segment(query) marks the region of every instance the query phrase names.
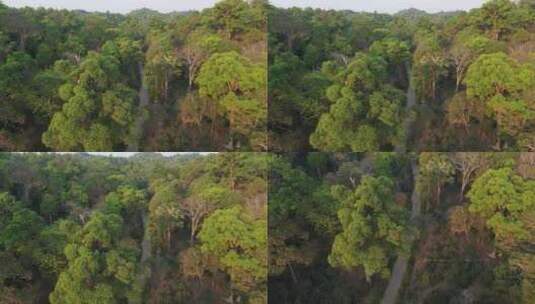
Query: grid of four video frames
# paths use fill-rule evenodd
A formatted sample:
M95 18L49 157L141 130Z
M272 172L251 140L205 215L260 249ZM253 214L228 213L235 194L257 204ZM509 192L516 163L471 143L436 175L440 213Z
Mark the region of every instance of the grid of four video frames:
M134 0L0 0L0 297L0 304L411 304L535 304L535 0L390 0L362 1L324 0L213 0L194 1Z

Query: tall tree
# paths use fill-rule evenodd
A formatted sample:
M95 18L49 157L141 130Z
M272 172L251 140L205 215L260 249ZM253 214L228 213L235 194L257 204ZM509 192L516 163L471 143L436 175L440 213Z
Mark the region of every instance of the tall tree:
M266 143L265 132L267 109L265 98L266 73L262 65L254 64L249 60L234 51L213 54L202 66L196 81L199 87L199 95L208 97L223 107L225 116L228 118L232 135L240 135L250 140L246 142L249 146L265 148ZM241 138L237 137L238 143L231 142L232 146L238 146ZM213 113L212 120L216 119L217 113Z
M340 66L333 62L325 62L322 71L332 77L334 84L326 90L326 96L332 102L329 112L322 115L314 132L310 138L311 145L321 150L344 151L350 150L359 152L380 150L397 143L402 134L401 129L401 122L404 115L403 106L403 93L393 86L386 84L386 63L383 58L362 53L358 53L347 66Z
M65 254L69 263L67 269L61 273L54 289L49 298L51 303L62 303L66 302L79 303L93 303L97 302L116 303L126 300L127 293L136 273L138 249L120 244L122 225L122 218L116 214L106 214L96 211L92 216L90 221L72 237L72 241L65 247Z
M451 57L455 65L456 81L456 91L459 91L461 84L463 83L466 72L471 63L481 55L487 53L492 53L498 50L498 45L488 38L482 35L476 34L469 30L460 32L456 35L450 50Z
M261 290L265 288L264 284L267 278L267 223L265 218L253 219L243 208L236 206L231 208L219 210L206 219L199 234L201 242L201 251L206 254L214 255L219 261L219 267L229 275L232 283L232 288L242 292L254 290ZM256 301L262 300L257 298Z
M436 153L424 152L419 155L419 174L416 181L416 191L419 191L421 197L429 202L433 198L436 205L439 206L443 187L447 184L453 181L453 178L455 170L453 165L447 155L443 153Z
M353 268L359 266L363 267L367 279L370 280L373 275L378 274L384 278L389 277L390 273L388 265L391 257L407 251L408 223L408 211L395 204L394 197L394 186L392 180L384 176L376 177L364 175L359 186L353 191L337 187L333 189L335 195L341 202L341 207L337 213L342 227L342 232L336 236L328 259L329 263L335 267Z
M181 202L181 207L186 215L190 220L190 242L194 242L195 238L204 218L217 209L220 208L226 207L239 201L238 196L225 186L219 185L212 182L200 179L196 181L192 184L189 196Z
M172 38L167 32L153 31L149 37L149 44L146 56L144 72L144 76L149 88L149 91L152 99L156 102L163 102L168 101L170 89L170 82L181 74L181 61L178 55L178 51L173 43Z
M467 87L467 91L468 97L476 98L484 104L492 118L496 121L498 128L498 136L497 149L503 149L501 139L513 138L512 144L517 144L521 142L527 137L533 134L532 125L535 119L535 109L529 93L534 82L535 76L535 70L528 65L522 65L502 52L480 56L470 67L465 80Z
M188 88L191 90L199 70L203 62L207 59L214 53L220 50L223 44L222 40L219 36L202 31L198 31L189 34L187 40L181 49L180 52L187 66Z
M91 52L73 72L70 81L60 88L60 96L66 102L63 106L61 111L54 114L47 131L43 135L43 142L48 146L56 150L70 151L74 150L101 151L112 151L119 145L123 144L129 133L129 126L133 123L136 110L136 92L121 82L120 61L116 57L102 53Z
M429 98L432 101L436 101L437 97L437 86L438 82L447 72L447 63L448 65L446 54L439 38L435 32L422 32L417 37L416 41L417 45L413 57L413 64L412 77L416 84L416 89L417 93L421 99Z
M500 242L505 245L513 243L515 239L526 239L529 235L521 219L525 213L534 210L535 204L530 198L535 194L535 183L532 181L527 181L515 174L511 168L506 167L499 169L490 169L475 180L468 194L471 203L469 210L474 213L481 215L487 221L487 225L491 228L496 235L496 239Z

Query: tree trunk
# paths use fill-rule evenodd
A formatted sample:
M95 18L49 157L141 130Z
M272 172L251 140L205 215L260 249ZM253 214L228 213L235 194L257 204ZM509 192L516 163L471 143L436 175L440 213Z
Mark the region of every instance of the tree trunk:
M19 43L19 51L24 52L25 52L26 40L26 34L22 33L20 34Z
M439 184L438 182L437 189L436 205L437 206L441 205L440 204L441 188L440 182Z
M287 38L287 42L288 50L292 50L293 46L293 39L290 34L289 34Z
M436 99L436 78L434 74L433 73L432 82L432 98L434 102Z
M464 192L468 181L467 180L467 179L464 174L463 174L461 186L461 189L459 197L459 202L461 202L464 196Z
M167 247L169 251L171 248L171 230L172 229L168 228L166 233L167 243Z
M288 264L291 274L293 282L296 283L298 282L296 275L291 264L292 263L288 263Z
M197 225L196 220L192 219L191 227L190 242L191 246L193 244L195 240L195 236L197 228Z
M166 102L168 98L168 93L169 77L167 72L165 76L164 87L164 96Z
M194 68L192 63L190 63L188 69L188 92L191 91L193 84L193 82Z
M24 188L23 193L23 201L27 203L31 202L30 201L30 187L32 186L28 185L24 185L23 188Z
M494 40L498 41L500 37L500 30L496 28L494 28L493 31Z
M215 140L215 132L216 116L217 112L215 111L217 110L216 105L213 105L212 110L211 120L212 120L211 125L211 129L210 131L212 144Z

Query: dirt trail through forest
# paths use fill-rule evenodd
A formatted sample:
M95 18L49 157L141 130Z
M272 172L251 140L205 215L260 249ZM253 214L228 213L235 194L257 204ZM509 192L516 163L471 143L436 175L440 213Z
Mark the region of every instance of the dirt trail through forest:
M141 62L138 66L139 75L141 80L141 85L138 94L140 102L138 115L134 125L132 131L135 135L135 141L129 143L127 150L129 152L139 152L139 142L141 141L142 135L144 131L143 128L145 123L146 117L144 114L144 110L148 108L149 102L149 95L146 83L144 79L144 68Z
M402 153L407 151L407 143L411 128L414 121L414 117L409 114L412 109L416 104L416 95L411 78L411 68L409 63L406 64L407 75L409 82L409 87L407 90L407 101L405 107L405 118L402 124L403 129L405 133L405 138L396 145L394 151L398 153Z
M141 263L143 263L147 261L151 256L151 244L150 235L148 227L149 223L148 215L146 213L142 215L142 219L144 230L144 237L142 241L142 252Z
M147 213L142 214L142 221L144 230L144 234L143 239L141 244L142 252L140 263L140 268L139 268L136 280L137 290L139 293L135 300L129 300L129 304L141 304L143 299L143 291L144 291L148 281L151 277L152 269L152 265L150 264L150 260L152 256L152 250L151 246L150 233L148 228L149 222Z
M390 280L383 296L381 303L384 304L394 304L397 302L399 291L407 270L408 264L409 256L399 255L396 260L391 276ZM411 215L410 220L413 225L420 215L421 211L421 203L419 195L414 188L411 197ZM414 180L418 176L419 168L418 170L417 160L412 160L411 165Z

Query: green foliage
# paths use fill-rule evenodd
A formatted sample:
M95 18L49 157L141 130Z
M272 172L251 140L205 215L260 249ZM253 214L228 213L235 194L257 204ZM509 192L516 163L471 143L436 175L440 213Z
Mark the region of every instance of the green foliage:
M199 234L202 252L216 256L222 268L230 277L236 289L243 291L248 291L252 289L261 287L261 284L267 280L267 254L266 250L267 244L267 223L265 219L254 219L249 215L241 207L231 207L233 208L219 210L215 211L213 215L206 219Z
M521 294L519 302L524 303L531 301L534 271L533 266L534 255L528 248L533 242L533 233L535 228L533 217L535 206L532 199L535 194L535 181L525 179L518 175L510 167L506 166L496 169L490 169L475 180L468 194L470 201L469 211L484 219L487 227L493 232L497 248L508 257L508 264L503 266L511 273L521 273L519 287ZM513 289L508 284L504 289Z
M424 152L419 155L419 173L416 179L416 185L415 187L423 201L427 203L426 207L428 208L432 206L439 206L443 187L447 184L452 182L454 177L455 169L447 155L443 153L434 153Z
M480 55L484 54L493 53L499 50L501 47L498 43L470 29L466 29L458 33L453 40L450 52L450 55L456 67L456 90L458 91L463 82L468 68Z
M171 232L183 225L183 218L184 216L179 206L178 196L176 187L171 183L167 183L162 185L158 185L149 203L149 217L150 223L149 230L151 233L151 239L155 244L170 243L171 239Z
M43 133L43 142L52 148L66 151L83 149L91 151L112 151L113 147L123 142L128 133L128 129L120 127L132 124L135 112L136 92L120 83L120 61L115 57L108 55L91 52L81 64L71 75L71 81L61 88L62 96L66 102L63 106L62 111L55 113L47 132Z
M181 53L188 67L188 84L190 90L197 76L200 66L213 54L222 51L230 47L217 35L208 33L204 31L194 31L187 37L186 42L181 51Z
M230 145L230 149L266 150L267 103L265 99L265 55L266 3L230 0L217 3L213 8L186 14L169 13L141 10L125 15L48 9L20 8L4 8L0 18L0 95L3 114L0 123L0 149L7 150L43 151L48 149L62 151L177 150L221 150ZM250 66L247 70L259 82L253 92L244 93L235 91L233 95L217 97L215 105L206 103L206 97L199 98L199 88L194 85L201 66L212 56L231 51L240 55L239 70L243 62ZM150 127L154 140L140 138ZM159 107L150 107L150 103L159 103ZM195 100L203 98L204 104ZM225 62L219 62L227 69Z
M168 98L170 82L172 81L173 77L178 77L181 73L181 62L179 58L176 54L170 36L165 32L163 33L157 33L151 36L151 40L149 42L149 47L146 54L146 65L144 71L144 77L149 89L150 95L155 102Z
M209 11L205 18L204 23L218 31L225 33L228 39L232 39L237 36L258 28L265 22L264 17L261 10L253 10L249 9L250 5L247 2L239 0L225 0L219 2L212 8Z
M397 254L407 252L408 223L408 212L394 202L393 181L384 176L376 177L364 175L359 186L353 191L337 186L333 188L334 195L341 201L341 206L338 212L338 217L342 227L342 232L336 236L328 260L333 267L352 268L362 266L368 281L375 273L385 278L390 275L389 266L390 258Z
M25 207L11 196L7 193L0 193L0 211L2 216L0 218L0 247L10 251L22 253L27 250L32 250L31 246L27 247L32 240L37 237L42 228L43 222L37 213ZM28 225L28 223L32 223L32 225Z
M172 302L179 302L189 297L192 302L216 301L227 298L229 293L250 303L265 301L267 273L267 195L267 155L253 153L191 154L166 157L158 154L138 154L128 158L90 155L85 153L67 154L63 153L15 154L0 154L0 263L7 265L0 270L0 301L28 301L47 297L51 303L142 303L154 298ZM238 229L229 234L226 241L235 254L225 255L221 253L219 239L195 240L201 227L206 227L206 236L218 230L228 232L227 218L217 221L216 210L232 210L231 225L236 224ZM189 249L197 250L199 262L195 271L186 271L177 262L177 257ZM214 217L212 223L204 225L205 219ZM209 251L201 252L200 248L206 243ZM190 272L197 275L195 280L188 279ZM243 244L234 244L246 235ZM186 241L188 235L192 236L191 242ZM175 287L169 288L169 281Z
M119 243L123 221L121 217L115 214L106 214L96 211L91 218L77 234L73 237L71 242L66 246L64 251L69 263L67 269L60 274L54 290L50 295L50 303L61 303L65 302L80 303L93 303L103 301L107 303L117 303L125 296L122 291L126 286L121 284L131 283L135 275L137 254L135 249L125 247Z
M339 67L333 62L324 63L323 71L334 79L335 83L327 89L326 96L332 103L329 112L322 115L318 123L316 130L310 137L310 141L313 146L321 150L342 151L348 150L361 152L366 151L375 151L394 144L399 140L402 120L404 114L402 101L403 93L389 85L384 85L386 70L385 60L380 57L364 54L357 54L347 67Z
M273 151L298 151L315 149L329 151L392 151L403 147L405 141L417 151L488 151L492 150L531 151L535 134L533 124L533 55L530 46L533 42L535 14L532 5L508 0L492 0L473 10L435 13L411 9L392 15L345 11L269 8L270 22L268 29L269 59L270 141ZM400 90L393 96L385 93L384 86ZM490 102L498 90L506 99Z
M474 213L478 214L486 220L487 224L494 232L498 241L506 244L512 242L511 238L518 239L523 239L528 238L529 234L521 220L522 216L535 208L532 198L535 193L535 183L532 181L526 181L514 173L512 168L505 168L489 170L475 180L468 194L471 202L469 210Z
M374 159L374 174L377 176L384 176L392 178L401 176L403 172L403 167L406 163L406 157L395 153L376 153Z
M147 204L147 195L145 191L136 188L128 185L120 186L116 191L109 194L105 197L106 210L110 213L120 214L124 216L135 212L141 210L145 208Z
M69 240L80 228L76 223L68 220L59 220L52 225L45 227L40 231L39 240L39 245L32 254L34 258L37 262L41 271L46 275L55 277L61 273L67 266L67 260L63 253L63 251Z
M437 97L437 84L441 77L445 76L447 72L447 67L448 63L444 49L438 36L436 33L423 31L416 38L417 47L413 55L413 64L412 77L417 95L421 100L430 99L430 101L435 101Z
M503 53L495 53L480 56L469 69L466 80L467 88L467 92L469 96L479 98L484 101L491 97L499 94L508 96L516 94L530 85L533 80L533 72L526 67L522 67L516 62Z
M253 64L250 60L233 51L229 52L213 54L202 66L196 81L199 86L199 92L201 96L205 96L210 98L222 106L229 120L232 133L260 139L256 136L261 136L264 131L263 127L266 121L267 110L263 92L266 80L265 70L262 66ZM255 141L255 145L262 144L262 142Z
M473 20L476 24L491 35L496 40L500 39L505 32L511 30L513 26L513 19L514 15L513 13L515 6L513 2L506 0L492 0L484 4L478 12L474 15Z
M299 167L291 162L289 155L281 156L274 156L270 159L268 220L269 228L269 275L279 276L298 267L311 267L319 255L316 241L314 236L325 237L331 237L336 233L339 226L336 216L337 203L330 195L329 186L319 181L328 171L327 163L331 162L329 154L319 152L307 154L306 161L308 170Z
M382 57L390 64L396 65L397 64L403 64L410 59L410 48L407 42L394 38L384 38L386 39L376 41L370 46L369 50L371 54Z
M535 76L535 72L532 66L528 65L522 65L502 52L480 56L469 68L466 79L467 91L468 96L478 99L485 104L488 115L495 120L498 126L498 136L507 139L507 135L516 138L521 145L525 138L533 135L532 125L535 120L535 108L529 94L534 83Z
M279 228L283 231L285 225L293 226L298 218L298 222L304 220L318 233L328 235L335 233L338 226L336 218L337 203L331 196L328 185L320 183L312 178L303 169L293 167L288 161L280 157L274 157L270 162L269 216L271 226ZM309 165L315 174L321 175L327 172L321 172L321 168L316 164L310 163ZM325 153L309 154L309 159L327 157ZM305 233L298 230L288 229L288 232L298 234ZM293 238L291 234L281 237Z

